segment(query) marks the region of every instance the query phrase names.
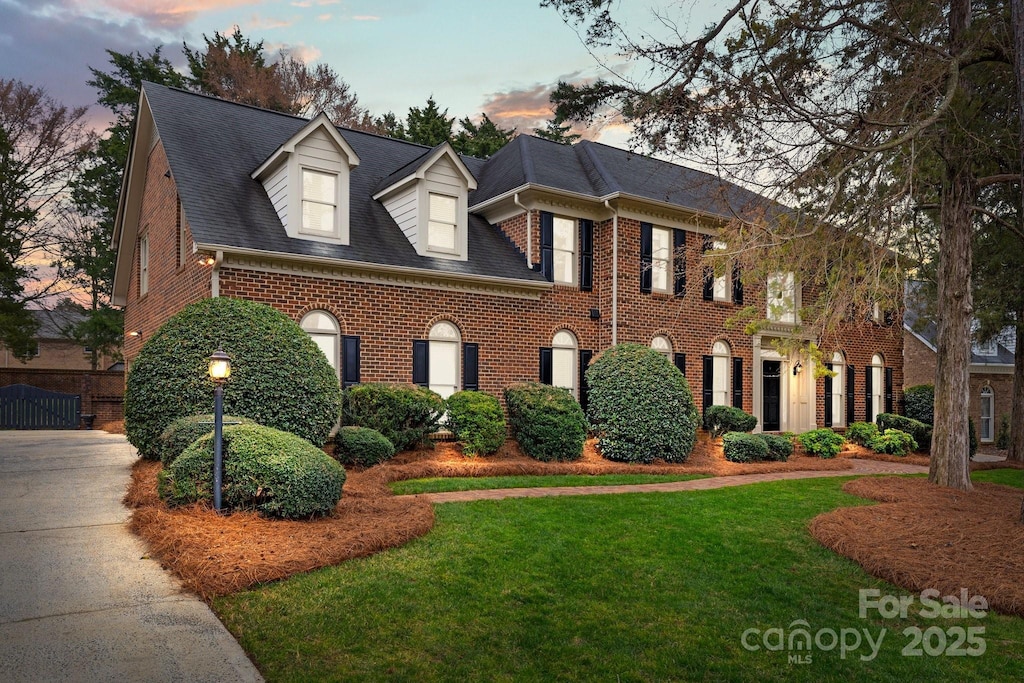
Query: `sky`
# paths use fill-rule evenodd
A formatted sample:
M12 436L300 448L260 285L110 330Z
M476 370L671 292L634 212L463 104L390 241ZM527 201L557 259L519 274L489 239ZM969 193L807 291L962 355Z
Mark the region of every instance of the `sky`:
M203 44L202 36L230 32L237 25L249 39L263 39L269 53L285 48L309 63L327 63L348 82L364 107L377 116L391 110L403 119L410 106L423 106L430 95L453 117L477 116L484 111L501 126L528 132L552 116L547 96L560 79L577 82L606 74L573 27L566 24L555 9L541 7L536 0L0 0L0 78L21 80L46 89L49 94L66 105L91 105L97 93L85 83L91 77L88 68L109 69L106 50L149 53L156 45L165 45L163 55L184 69L183 41L193 48ZM650 6L658 0L619 0L616 9L638 26L655 22ZM676 0L661 3L687 23L695 15L714 13L716 3ZM628 130L614 123L587 133L588 137L619 146L628 146ZM102 130L111 119L107 111L93 104L89 118ZM623 58L613 54L602 54L607 63L621 69Z

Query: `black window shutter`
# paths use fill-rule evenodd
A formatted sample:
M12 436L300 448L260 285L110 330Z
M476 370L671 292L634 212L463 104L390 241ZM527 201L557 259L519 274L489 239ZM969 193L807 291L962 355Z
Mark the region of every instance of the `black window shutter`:
M867 366L864 371L865 377L865 421L871 421L872 399L873 382L872 381L872 366Z
M893 413L893 371L891 367L884 367L884 390L885 412L888 413Z
M427 340L413 340L413 383L422 386L428 386L429 382L429 345Z
M680 370L684 377L686 376L686 353L674 353L674 363L676 367Z
M732 394L732 403L733 407L742 409L743 391L743 359L739 357L733 357Z
M831 427L834 421L832 411L832 395L833 377L826 375L824 379L824 427ZM828 371L833 371L833 364L827 362L825 366Z
M854 408L855 388L855 367L848 364L846 378L846 421L848 426L856 421Z
M540 347L539 362L539 381L545 384L552 384L553 372L552 366L553 360L552 348L548 347Z
M580 219L580 287L581 291L592 291L593 285L594 224L592 220L588 219Z
M640 225L640 289L641 293L650 293L652 289L652 225L643 221Z
M687 231L677 229L673 231L673 270L674 278L673 291L675 296L683 296L685 293L686 279L686 253Z
M478 366L478 344L474 343L463 343L463 389L476 391L479 390Z
M895 317L892 311L887 310L883 312L883 323L887 328L893 325L895 321Z
M345 388L360 383L360 338L357 336L342 336L342 387Z
M541 274L549 281L553 281L553 214L549 212L540 212L540 226Z
M702 397L703 409L705 411L713 402L713 357L708 355L703 355Z
M714 269L710 267L704 267L703 300L710 301L714 299ZM710 251L713 244L710 236L705 235L703 238L703 253Z
M588 388L585 375L587 369L593 356L593 350L579 350L579 402L585 413L588 400Z
M734 266L732 272L733 300L734 304L743 305L743 287L741 277L741 272L738 266Z

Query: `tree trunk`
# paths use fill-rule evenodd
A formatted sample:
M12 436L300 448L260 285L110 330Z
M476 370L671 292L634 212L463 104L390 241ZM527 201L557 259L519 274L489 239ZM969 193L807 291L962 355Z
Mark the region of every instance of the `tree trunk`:
M1016 348L1015 353L1011 411L1010 443L1007 457L1009 461L1024 462L1024 334L1024 323L1018 322L1015 329L1016 335ZM1017 321L1024 321L1024 311L1016 311Z
M970 340L973 309L971 289L972 243L971 208L974 196L974 184L969 169L969 162L961 159L954 153L947 160L946 180L941 199L940 256L938 275L937 322L937 361L935 383L935 413L929 479L933 483L962 490L970 490L968 425Z

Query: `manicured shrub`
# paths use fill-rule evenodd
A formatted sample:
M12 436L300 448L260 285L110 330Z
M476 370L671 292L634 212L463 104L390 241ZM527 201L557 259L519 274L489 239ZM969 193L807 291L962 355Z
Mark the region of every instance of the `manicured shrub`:
M881 433L888 429L896 429L907 433L914 437L920 449L926 452L930 451L932 432L932 425L907 417L889 413L880 413L875 419Z
M189 446L200 437L214 432L214 414L205 414L179 418L174 421L162 432L158 438L159 457L165 467L170 464ZM222 419L225 426L229 426L233 423L246 424L254 423L243 417L224 415Z
M911 434L897 429L890 428L881 433L868 443L868 447L877 452L900 456L904 456L908 453L917 450L918 444Z
M904 403L906 416L929 425L933 425L934 415L934 385L929 384L911 386L904 390Z
M598 447L607 459L626 462L650 462L656 458L671 462L684 462L695 445L698 416L687 381L675 366L663 355L646 346L638 344L620 344L601 353L585 372L588 388L588 419L599 436Z
M826 459L833 458L840 452L845 441L843 437L830 429L822 428L802 433L798 438L805 451L810 454Z
M975 426L972 418L968 418L969 444L969 456L972 457L977 453L979 443Z
M751 432L756 426L758 421L756 417L738 408L728 406L714 405L709 407L705 410L703 424L704 428L712 437L716 438L727 432Z
M369 467L385 461L393 457L396 451L394 445L378 431L370 428L354 426L345 426L340 429L333 439L335 448L334 453L335 458L345 466L352 466Z
M845 438L850 442L865 446L878 436L879 432L878 426L871 422L854 422L846 429Z
M527 455L541 461L576 460L581 457L586 436L586 422L580 405L567 390L540 383L532 382L509 386L504 392L512 435Z
M436 393L424 387L408 384L367 383L353 386L344 391L343 423L347 425L367 427L377 430L391 442L397 451L410 449L425 441L429 435L437 430L445 409L444 400Z
M767 460L786 462L793 451L793 444L790 438L774 434L760 434L759 437L764 440L768 449Z
M333 510L341 496L345 473L341 465L311 443L293 434L254 424L227 426L223 433L223 457L224 465L222 499L223 507L228 510L255 510L266 516L299 519L328 514ZM173 506L213 500L213 434L201 437L159 474L158 487L161 498Z
M448 426L458 441L462 444L464 453L471 455L494 453L504 444L506 437L506 423L504 413L498 399L484 392L472 391L460 391L450 396L447 402L448 412Z
M769 459L769 447L766 441L762 436L743 432L728 432L722 438L724 457L731 462L744 463L761 461Z
M1010 443L1010 422L1008 416L1004 414L1001 419L1000 427L996 439L996 448L1000 450L1008 450Z
M219 297L195 302L172 317L145 343L128 374L124 402L126 436L144 458L159 459L158 437L171 422L180 417L210 412L214 402L213 382L208 378L208 357L219 348L232 357L232 374L224 389L224 412L296 434L319 446L325 442L338 418L341 392L335 371L312 339L292 319L268 306L248 301Z

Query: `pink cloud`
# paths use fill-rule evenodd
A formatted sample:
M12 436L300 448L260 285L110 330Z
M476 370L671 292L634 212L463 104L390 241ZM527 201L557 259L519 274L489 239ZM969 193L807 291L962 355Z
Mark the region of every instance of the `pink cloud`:
M137 18L151 26L165 28L178 28L191 22L199 13L259 4L261 0L73 0L73 5L78 9L85 12L95 12L101 14L119 14Z
M258 15L254 15L246 22L245 31L256 30L269 30L283 28L292 25L292 21L263 17Z
M379 21L381 17L373 15L355 15L350 18L355 21Z

